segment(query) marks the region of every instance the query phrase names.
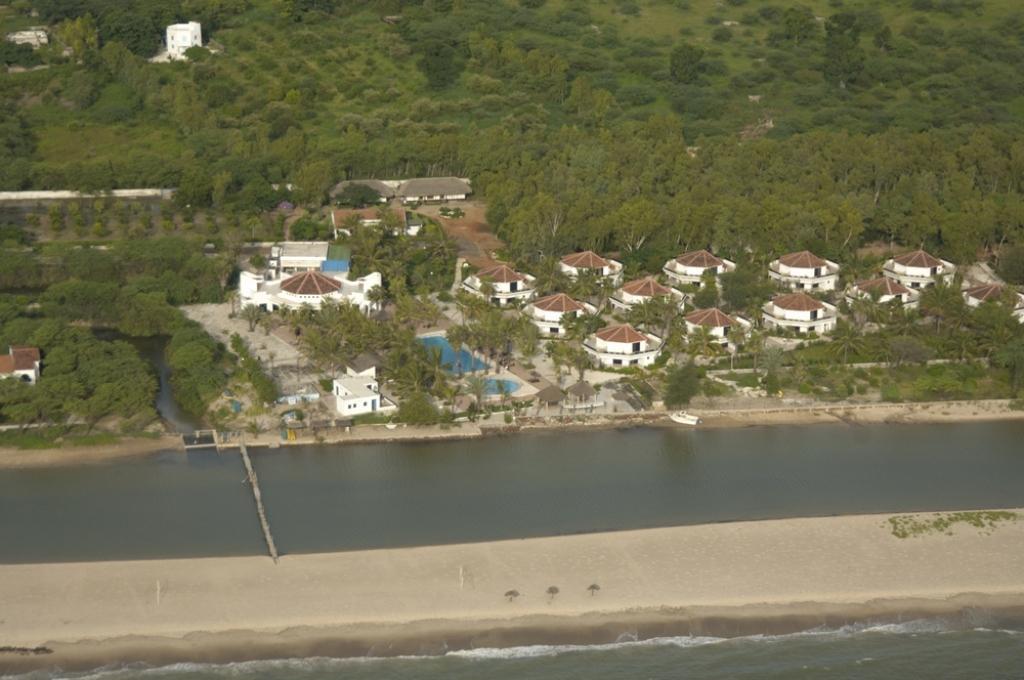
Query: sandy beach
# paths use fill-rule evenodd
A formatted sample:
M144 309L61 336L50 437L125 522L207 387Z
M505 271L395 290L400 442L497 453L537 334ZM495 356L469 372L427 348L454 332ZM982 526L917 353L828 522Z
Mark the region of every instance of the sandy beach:
M797 629L868 619L950 614L968 609L1024 612L1024 520L980 530L961 523L949 535L938 533L903 539L894 536L884 515L863 516L747 522L448 546L287 556L277 564L264 557L20 565L0 565L0 647L47 647L51 655L0 654L0 671L21 671L40 666L93 667L114 661L232 660L315 654L343 655L436 653L448 648L560 641L609 642L624 632L646 635L696 633L722 635ZM513 588L521 594L512 602L503 595Z
M154 453L159 451L180 450L182 446L180 436L167 434L159 437L148 437L126 438L115 443L96 446L69 446L61 448L41 449L20 449L0 446L0 468L23 468L107 462L117 459Z

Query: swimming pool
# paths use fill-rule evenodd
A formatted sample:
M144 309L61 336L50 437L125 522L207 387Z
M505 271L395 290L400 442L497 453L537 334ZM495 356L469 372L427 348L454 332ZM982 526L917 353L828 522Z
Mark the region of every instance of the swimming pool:
M449 373L459 374L481 370L488 368L488 364L473 356L468 350L462 349L456 351L450 344L444 336L428 336L417 339L429 349L434 348L441 350L441 362Z
M516 392L520 388L520 383L514 380L506 379L486 378L486 394L491 395L498 395L502 393L502 389L504 386L504 393L510 395Z

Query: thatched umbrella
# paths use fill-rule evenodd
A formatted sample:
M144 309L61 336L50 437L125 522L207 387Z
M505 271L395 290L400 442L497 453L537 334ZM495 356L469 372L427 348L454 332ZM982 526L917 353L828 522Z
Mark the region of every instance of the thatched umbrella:
M592 400L596 396L596 391L590 384L585 381L580 381L568 388L567 393L573 397L576 404L584 404Z
M549 385L536 393L536 399L538 400L538 404L543 404L547 407L561 403L565 396L564 392L561 389L554 385Z

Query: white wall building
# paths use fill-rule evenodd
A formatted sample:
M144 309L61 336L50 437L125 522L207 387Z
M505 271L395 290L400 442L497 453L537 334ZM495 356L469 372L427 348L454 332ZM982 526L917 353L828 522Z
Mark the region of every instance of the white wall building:
M600 365L609 367L648 366L654 363L662 349L662 341L657 336L641 333L628 324L622 324L601 329L584 341L584 348Z
M40 350L36 347L18 346L10 346L7 355L0 355L0 379L13 378L31 384L36 384L40 378L41 362Z
M330 246L327 242L285 242L280 245L271 247L271 254L270 267L278 270L283 274L289 274L308 271L320 271L327 259Z
M597 309L592 305L574 300L567 295L559 293L538 299L527 305L524 309L524 314L537 326L543 338L563 338L567 331L565 324L570 320L582 314L595 314Z
M935 284L937 280L942 279L948 283L952 281L956 268L951 262L937 258L922 250L917 250L887 260L883 266L883 276L894 280L911 289L927 288Z
M316 271L305 271L283 278L278 278L274 272L258 273L244 271L240 274L239 295L242 306L254 305L271 312L279 308L297 309L306 306L318 309L326 302L347 303L359 307L364 313L376 310L376 303L371 301L369 291L382 285L381 273L374 272L355 280L344 278L348 274L330 275Z
M835 328L837 319L836 306L815 299L801 292L778 295L763 307L763 322L767 328L790 331L800 334L812 333L826 334Z
M13 32L6 34L6 40L12 43L30 45L34 50L49 44L48 35L44 27L33 27L28 29Z
M730 317L717 308L698 309L684 317L688 334L693 334L700 328L706 328L722 347L734 352L736 348L735 339L751 327L751 323L745 319L738 317Z
M559 264L559 270L575 280L582 272L589 271L603 278L608 278L617 284L621 281L623 266L620 262L602 257L590 250L568 255L562 258Z
M1012 301L1012 314L1019 322L1024 323L1024 295L1014 289L1008 292L1005 286L997 284L985 284L972 287L963 291L964 300L969 307L976 308L987 302L998 302L1006 299Z
M910 289L895 280L885 277L879 277L858 283L847 290L846 297L848 301L853 302L859 299L874 299L883 304L894 302L901 304L909 308L917 307L920 295L918 290Z
M802 251L781 256L769 264L769 277L774 281L793 290L811 290L830 291L836 288L840 266L837 263L821 258L808 251Z
M684 300L683 294L678 290L662 285L653 277L648 276L625 283L610 297L609 301L613 308L626 311L635 305L654 299L670 297L674 299L675 303L681 305Z
M522 274L503 264L483 269L467 277L462 283L462 287L469 292L488 299L491 303L503 306L518 301L525 301L531 298L534 293L533 285L534 277L527 274ZM486 286L490 286L490 291L485 291Z
M371 379L346 376L334 379L332 392L335 398L337 411L341 416L352 417L369 413L390 412L396 409L395 405L382 396L379 391L379 386L376 380Z
M168 58L172 60L183 60L187 58L185 52L192 47L201 47L203 43L201 26L199 22L191 21L187 23L169 25L166 29L166 46Z
M704 283L704 276L709 273L717 276L723 273L735 271L736 266L734 262L718 257L706 250L698 250L684 253L673 259L666 262L663 268L663 273L672 281L679 285L690 285L701 287Z

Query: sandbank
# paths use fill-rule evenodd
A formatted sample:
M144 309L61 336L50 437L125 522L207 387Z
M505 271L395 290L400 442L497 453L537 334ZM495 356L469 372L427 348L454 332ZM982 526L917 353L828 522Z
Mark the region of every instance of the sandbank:
M220 661L322 654L344 656L440 653L452 648L560 642L610 642L622 635L703 634L728 635L786 631L870 619L894 619L972 611L973 621L1024 617L1024 519L983 530L959 524L950 536L939 533L901 539L892 535L885 515L772 520L444 546L286 556L277 564L265 557L249 557L0 566L0 647L47 647L52 655L0 654L0 673L41 667L86 668L121 661ZM513 588L521 594L511 602L504 595ZM550 585L559 588L554 598L546 594Z
M106 462L121 458L144 455L161 451L180 450L182 446L180 435L167 435L156 437L146 437L124 438L114 443L94 446L67 446L58 448L38 449L20 449L8 447L0 447L0 468L20 468L41 467Z

